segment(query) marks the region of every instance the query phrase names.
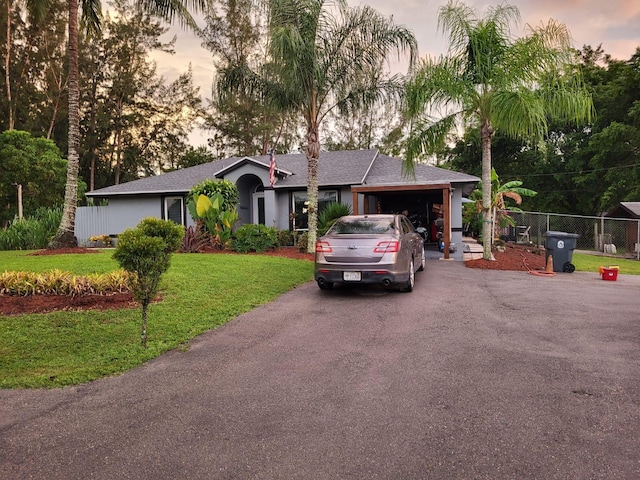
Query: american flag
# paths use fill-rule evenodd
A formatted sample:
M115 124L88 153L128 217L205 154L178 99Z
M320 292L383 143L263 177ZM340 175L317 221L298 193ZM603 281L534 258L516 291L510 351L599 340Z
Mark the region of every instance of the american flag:
M276 182L276 170L277 166L276 162L275 153L274 149L272 148L270 152L270 163L269 172L270 182L270 186L273 187Z

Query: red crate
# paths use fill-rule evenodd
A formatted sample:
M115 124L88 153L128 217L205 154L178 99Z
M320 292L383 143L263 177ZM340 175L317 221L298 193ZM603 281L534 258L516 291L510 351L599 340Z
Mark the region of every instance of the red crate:
M614 269L604 268L602 270L602 280L611 281L617 281L618 269Z

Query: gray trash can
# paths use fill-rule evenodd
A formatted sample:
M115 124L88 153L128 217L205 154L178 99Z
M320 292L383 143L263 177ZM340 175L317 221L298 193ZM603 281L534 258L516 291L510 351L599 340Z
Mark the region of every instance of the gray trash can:
M573 252L576 246L578 234L569 233L557 231L547 231L545 234L545 241L546 261L552 255L553 272L564 272L571 273L575 271L575 266L571 263Z

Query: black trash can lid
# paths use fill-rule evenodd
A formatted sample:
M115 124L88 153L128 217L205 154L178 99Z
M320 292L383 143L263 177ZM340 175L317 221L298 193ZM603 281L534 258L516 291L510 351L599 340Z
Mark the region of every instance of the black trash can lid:
M546 231L544 235L546 236L557 237L573 238L577 238L580 236L579 234L563 232L559 231L554 231L548 230L550 231Z

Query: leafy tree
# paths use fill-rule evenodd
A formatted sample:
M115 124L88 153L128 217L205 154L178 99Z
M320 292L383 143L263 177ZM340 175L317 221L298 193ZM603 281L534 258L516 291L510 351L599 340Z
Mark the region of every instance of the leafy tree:
M180 248L184 234L184 227L171 221L152 218L146 218L141 221L135 229L128 229L119 235L117 244L113 257L123 269L129 273L129 282L134 298L142 305L142 320L141 343L145 349L147 345L147 317L148 307L151 302L156 297L161 275L169 269L171 253Z
M6 21L5 56L4 60L5 72L5 85L7 98L8 112L8 129L11 130L14 128L15 120L15 103L12 96L11 81L11 63L12 44L12 24L14 21L14 8L18 2L16 1L6 0ZM48 6L49 1L30 1L26 3L28 17L36 24L41 21L45 11Z
M548 129L548 117L577 123L590 120L593 108L590 96L583 87L573 63L569 34L565 26L552 20L547 25L532 29L528 36L513 40L509 30L510 24L519 21L518 8L506 4L490 8L485 18L479 18L473 9L458 1L451 0L439 11L439 26L449 37L449 54L438 59L428 57L423 60L407 87L407 113L412 122L407 148L406 169L413 172L414 160L424 153L433 153L442 148L447 137L461 124L465 126L475 125L479 128L482 142L483 238L490 238L492 218L491 209L491 145L496 131L501 131L507 136L540 142ZM484 241L484 259L491 259L491 243ZM430 118L431 108L438 109L445 114L439 119Z
M213 55L215 69L217 73L213 88L213 97L204 127L214 132L208 142L218 156L267 154L272 147L281 152L289 152L298 140L296 127L298 123L297 116L281 112L267 101L266 94L270 73L265 45L267 40L266 17L260 3L253 0L218 0L213 2L206 16L206 27L201 33L203 44Z
M7 222L15 216L18 210L16 188L18 184L22 185L22 196L24 216L32 214L40 207L50 207L62 204L65 182L66 162L62 157L61 153L53 141L42 138L34 138L27 132L16 130L1 132L0 137L0 225L5 226Z
M114 17L106 16L103 25L100 46L93 48L98 52L91 56L90 68L83 69L87 84L92 86L86 90L84 101L88 114L81 126L88 143L81 160L81 174L89 180L90 185L99 187L136 179L142 174L151 175L164 171L174 163L174 158L185 151L188 131L201 110L197 89L193 85L191 70L166 87L163 78L157 75L155 64L148 58L151 51L172 52L174 40L163 42L159 38L168 30L138 7L132 6L131 0L117 0L113 3Z
M55 136L60 123L66 116L66 109L64 105L66 82L67 77L64 62L66 47L66 20L65 5L58 2L33 2L15 1L9 2L11 10L11 22L6 28L0 29L0 40L3 46L4 74L0 79L1 90L0 101L0 110L7 113L0 117L0 130L13 129L28 131L37 136L44 136L55 139L58 145L64 145ZM34 8L43 10L35 15L29 13ZM0 15L0 22L5 23L6 17Z
M640 46L628 61L618 61L604 55L604 67L592 65L589 71L593 76L589 78L594 94L594 101L598 110L597 121L584 149L589 173L585 176L587 181L599 185L603 192L597 197L598 201L596 207L600 212L608 210L621 201L636 201L640 195L640 128Z
M307 249L313 253L317 231L318 187L318 167L321 149L320 128L325 117L332 111L353 112L365 106L377 103L400 90L399 78L385 76L380 71L380 65L394 52L409 51L412 66L417 49L416 40L411 32L367 6L351 8L342 0L330 4L323 0L269 0L269 51L273 60L272 85L268 95L280 108L302 115L306 128L307 186L309 231Z
M68 45L69 75L68 89L69 103L69 118L67 179L65 189L65 197L62 220L59 229L48 247L53 249L77 246L77 240L74 234L75 218L77 203L79 160L80 126L78 51L79 30L78 25L78 10L79 2L75 0L68 0ZM185 7L187 3L196 8L202 8L206 2L202 0L184 1L178 0L167 2L163 0L140 0L143 8L167 20L172 20L177 16L186 25L195 28L195 22ZM83 25L91 35L96 35L100 30L101 5L99 0L82 0Z
M385 145L392 139L394 131L402 131L402 120L398 115L398 111L392 103L388 105L381 105L369 106L360 110L345 115L338 112L333 112L327 117L328 121L324 143L329 151L343 150L354 150L378 148L386 153L389 146ZM396 152L396 155L401 155L401 152Z
M194 166L212 162L216 160L216 158L212 152L205 146L200 146L196 148L189 146L187 149L175 158L175 163L168 165L165 171L175 170Z

